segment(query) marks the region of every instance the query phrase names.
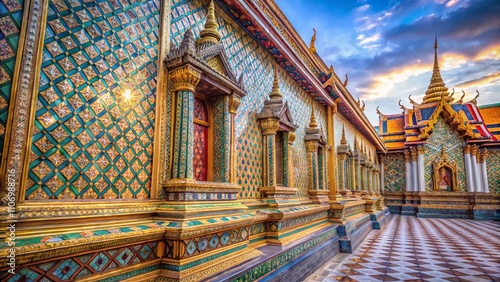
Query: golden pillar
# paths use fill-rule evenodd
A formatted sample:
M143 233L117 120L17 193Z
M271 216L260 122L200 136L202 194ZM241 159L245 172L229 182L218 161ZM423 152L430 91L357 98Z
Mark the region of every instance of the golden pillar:
M194 115L194 96L195 88L201 78L201 73L188 65L172 71L169 74L176 100L175 105L174 140L172 168L172 179L193 179L193 159L194 127L193 123Z
M275 118L266 118L260 120L263 138L263 187L271 187L276 185L276 153L274 148L275 144L275 137L279 128L279 119Z

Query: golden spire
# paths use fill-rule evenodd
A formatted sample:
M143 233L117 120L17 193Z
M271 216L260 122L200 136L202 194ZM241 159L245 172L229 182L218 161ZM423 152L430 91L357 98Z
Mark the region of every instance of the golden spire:
M219 42L221 38L221 34L216 30L219 26L216 19L215 14L215 10L213 0L211 0L210 4L209 5L207 15L207 19L205 24L205 28L200 32L200 37L197 42L198 44L203 43L211 43L215 44L219 43Z
M340 142L342 145L346 145L347 143L346 137L345 134L345 128L343 125L342 132L342 137Z
M441 76L438 60L437 51L438 47L437 38L436 34L434 48L435 52L434 61L433 72L430 83L423 99L422 104L434 102L439 101L443 98L446 99L446 102L450 102L454 99L448 95L448 88L446 87L444 82Z
M271 99L275 98L282 99L282 95L280 91L277 71L277 67L275 65L274 70L274 77L272 90L269 96L270 96Z
M310 52L314 54L315 53L316 53L315 43L316 39L316 32L315 28L313 28L313 32L314 32L310 42L310 46L309 48Z
M310 119L309 128L317 128L318 126L318 124L315 117L314 107L312 107L311 115Z

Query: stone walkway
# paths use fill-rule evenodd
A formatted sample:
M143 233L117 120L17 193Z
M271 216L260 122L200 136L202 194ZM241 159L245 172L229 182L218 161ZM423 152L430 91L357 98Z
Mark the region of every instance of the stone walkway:
M463 281L500 281L500 222L467 220L459 219L424 219L415 217L392 215L383 231L372 231L353 254L338 254L307 278L307 282L318 281Z

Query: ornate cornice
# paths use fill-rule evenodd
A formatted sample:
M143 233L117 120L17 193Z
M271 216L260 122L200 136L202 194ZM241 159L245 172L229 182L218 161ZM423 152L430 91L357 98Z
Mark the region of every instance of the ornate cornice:
M271 118L266 118L260 119L260 123L263 135L272 135L276 134L276 133L279 128L279 119L270 117Z
M405 149L404 152L405 162L411 162L411 154L409 149Z
M467 145L463 147L464 154L470 154L471 152L471 147L468 143Z
M169 72L169 77L172 82L172 89L175 91L179 91L184 90L189 91L194 93L196 87L199 82L201 77L201 73L197 70L188 65L187 65L180 68L173 70Z

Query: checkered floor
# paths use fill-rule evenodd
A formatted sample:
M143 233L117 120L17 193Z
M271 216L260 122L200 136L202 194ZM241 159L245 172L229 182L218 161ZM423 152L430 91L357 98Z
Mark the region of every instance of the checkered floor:
M341 254L334 257L305 280L309 282L318 281L472 281L476 282L487 281L500 281L500 222L464 220L460 219L424 219L415 217L392 215L385 228L381 231L372 231L354 253L349 255Z

